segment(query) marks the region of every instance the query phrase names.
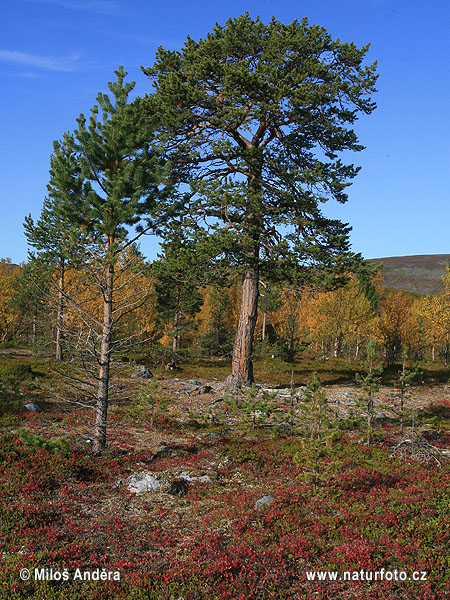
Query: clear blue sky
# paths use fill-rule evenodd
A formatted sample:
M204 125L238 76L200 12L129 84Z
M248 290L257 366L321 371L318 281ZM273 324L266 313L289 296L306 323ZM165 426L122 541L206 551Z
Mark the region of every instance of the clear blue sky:
M349 191L349 201L345 206L329 203L324 207L325 214L352 224L352 247L367 258L414 254L450 253L449 233L450 111L450 9L446 0L287 0L170 1L122 0L15 0L2 5L3 30L0 39L1 101L1 204L0 257L9 257L17 263L25 260L27 251L22 222L28 213L38 218L46 189L52 141L75 127L79 112L89 113L98 91L105 89L118 65L122 64L136 82L136 95L142 95L151 89L149 83L140 70L140 65L151 66L158 46L179 49L188 35L195 39L205 36L213 26L246 11L268 23L272 15L285 23L307 16L311 24L324 25L334 37L361 45L371 42L369 61L378 60L379 74L376 112L355 124L360 140L367 149L353 157L363 168ZM156 245L149 240L141 244L144 253L151 257Z

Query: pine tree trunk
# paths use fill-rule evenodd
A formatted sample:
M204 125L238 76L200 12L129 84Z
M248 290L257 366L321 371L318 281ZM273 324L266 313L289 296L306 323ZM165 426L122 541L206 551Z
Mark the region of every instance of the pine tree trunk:
M257 312L259 292L259 271L256 266L253 270L249 270L243 277L241 303L239 319L233 350L232 367L232 372L227 381L231 387L239 387L242 385L252 385L254 381L252 357L252 350L254 333L257 317Z
M264 344L265 339L266 325L266 312L264 309L263 316L262 333L262 341Z
M55 357L57 361L63 361L62 342L63 314L64 308L64 303L63 294L64 290L65 268L64 260L61 261L60 268L60 272L58 284L58 302L57 307L56 330L56 346Z
M110 264L107 269L103 299L103 324L101 340L100 357L100 366L96 408L95 436L95 440L93 449L96 454L100 454L106 449L107 422L108 400L109 389L110 371L111 337L112 327L112 308L113 285L114 267Z
M251 386L254 382L252 354L254 335L258 313L259 285L259 263L260 243L259 238L263 229L263 222L258 210L258 201L255 213L253 209L255 198L262 198L262 191L259 183L261 180L262 164L253 166L252 172L248 179L248 186L251 191L247 208L248 225L253 244L247 255L246 271L243 277L241 298L240 313L233 349L232 366L232 373L227 379L228 386L232 388L238 388L242 386Z
M32 337L31 342L32 340L32 346L35 346L36 344L37 321L37 318L36 309L33 313L32 322Z

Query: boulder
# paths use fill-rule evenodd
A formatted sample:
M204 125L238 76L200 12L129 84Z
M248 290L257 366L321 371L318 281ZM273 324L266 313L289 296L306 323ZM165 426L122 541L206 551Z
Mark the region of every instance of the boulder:
M298 399L302 400L305 398L307 390L306 386L301 386L295 390L295 395Z
M161 487L159 481L149 474L144 472L142 472L131 476L126 480L127 488L130 492L138 494L145 492L151 492L159 490Z
M213 390L212 386L208 385L202 385L197 389L198 394L204 394L211 393Z
M207 433L206 436L207 437L211 439L215 439L220 440L224 438L224 436L222 433L213 431Z
M179 479L184 480L188 482L210 483L212 483L212 481L210 477L205 475L203 476L192 476L187 473L188 472L183 472L179 474Z
M33 402L31 402L26 404L25 403L24 408L27 410L31 412L37 412L35 413L43 412L43 409L37 404Z
M273 495L269 494L257 500L255 504L255 509L259 510L267 506L269 506L273 503L274 499Z
M201 433L195 437L199 440L201 440L205 438L211 439L222 440L225 436L219 432L212 431L214 432Z

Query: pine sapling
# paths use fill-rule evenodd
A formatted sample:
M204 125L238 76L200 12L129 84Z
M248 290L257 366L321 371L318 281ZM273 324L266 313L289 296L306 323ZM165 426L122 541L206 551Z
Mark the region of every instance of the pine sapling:
M380 387L380 377L383 371L383 367L381 358L377 352L375 343L371 340L367 346L366 361L363 363L367 373L363 375L356 373L356 380L361 386L365 394L358 399L366 403L367 415L367 442L369 445L373 435L374 409L374 398Z
M242 409L244 412L244 423L251 426L252 431L256 429L256 427L264 423L269 416L273 413L275 406L271 400L273 400L275 395L265 391L262 392L262 396L258 398L258 388L254 385L252 385L242 405Z
M406 401L411 397L411 385L415 379L416 380L422 377L422 371L416 367L409 369L406 368L406 362L404 357L402 365L402 369L399 371L396 386L399 391L399 406L391 405L385 406L398 417L400 421L400 435L403 435L404 431L404 425L407 414L405 406Z
M327 454L329 447L338 437L338 433L334 427L334 423L329 418L328 401L326 397L325 391L316 372L314 372L307 384L303 401L305 408L305 416L308 420L304 435L301 441L301 450L295 454L294 460L297 464L301 464L308 469L306 477L314 486L319 485L323 478L322 460Z

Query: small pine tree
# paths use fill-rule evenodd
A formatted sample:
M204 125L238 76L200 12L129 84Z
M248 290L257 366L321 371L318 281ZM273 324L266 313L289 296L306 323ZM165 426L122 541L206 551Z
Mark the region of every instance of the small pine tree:
M356 373L356 380L361 386L365 394L358 399L366 404L367 416L367 443L370 443L373 435L374 409L374 398L380 387L380 376L383 371L383 367L381 358L377 352L375 343L371 339L368 343L366 353L366 359L363 364L366 371L364 375Z
M241 395L227 394L225 398L227 409L232 414L242 416L244 425L252 431L266 422L276 409L276 405L273 401L277 394L272 394L264 390L260 396L257 385L252 385L248 390L245 396L241 399Z
M399 402L397 406L390 403L385 405L385 407L396 415L400 421L400 435L403 435L404 431L404 425L406 418L410 413L405 406L406 401L411 397L411 384L422 377L422 371L416 367L408 369L406 367L406 362L405 357L403 359L402 368L398 373L396 386L399 391Z
M273 412L275 408L275 404L273 403L274 395L271 395L268 391L263 391L260 397L258 393L258 388L253 384L240 408L244 411L244 422L253 430L262 425Z
M325 391L316 372L314 372L307 384L303 400L303 435L300 439L300 451L294 455L294 462L303 466L305 470L305 478L315 486L320 484L324 478L323 465L323 458L327 455L330 445L340 437L336 429L334 421L330 419L327 400Z

